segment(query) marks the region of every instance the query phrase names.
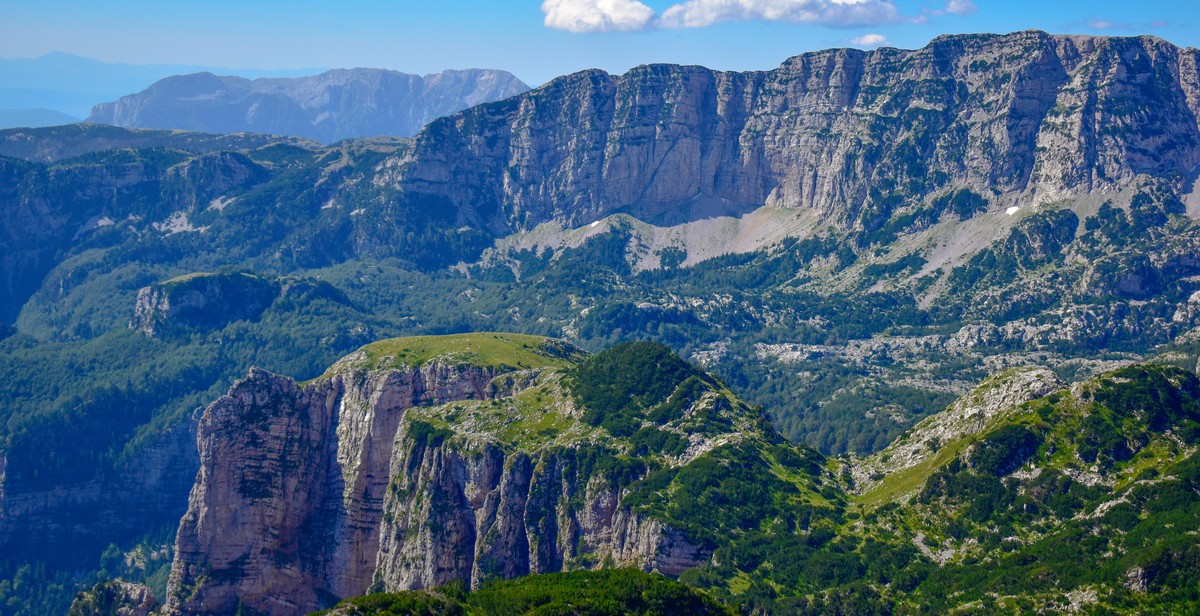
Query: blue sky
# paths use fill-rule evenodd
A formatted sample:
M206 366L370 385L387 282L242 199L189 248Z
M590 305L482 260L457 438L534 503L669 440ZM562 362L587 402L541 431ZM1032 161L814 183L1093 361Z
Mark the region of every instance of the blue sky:
M532 85L584 68L600 68L619 73L639 64L658 62L696 64L731 70L770 69L791 55L827 47L888 45L915 49L942 33L1003 32L1034 28L1055 32L1121 35L1152 34L1182 46L1200 46L1200 10L1193 0L729 0L363 0L322 1L210 0L202 3L167 0L6 0L0 8L0 58L35 57L58 50L111 62L221 66L234 68L379 67L423 74L449 68L483 67L507 69Z

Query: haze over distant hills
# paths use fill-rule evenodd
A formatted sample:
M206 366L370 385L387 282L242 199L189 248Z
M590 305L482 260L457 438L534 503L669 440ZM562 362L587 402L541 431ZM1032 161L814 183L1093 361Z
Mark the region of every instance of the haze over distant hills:
M109 63L68 53L56 52L34 58L0 59L0 110L50 109L77 118L85 118L95 104L138 91L167 76L202 71L211 71L223 74L237 74L247 78L272 77L292 77L319 73L323 68L290 69L282 70L238 69L183 65L157 64L136 65L132 64Z
M349 138L385 135L412 136L431 120L483 103L502 99L529 91L529 87L507 71L479 69L453 70L422 76L381 69L335 69L315 76L286 79L227 77L206 72L166 77L145 90L110 103L98 104L87 121L131 128L181 129L214 133L259 132L308 138L327 143Z
M56 110L40 108L32 109L0 109L0 127L25 127L32 128L56 126L78 122L79 118L70 115Z

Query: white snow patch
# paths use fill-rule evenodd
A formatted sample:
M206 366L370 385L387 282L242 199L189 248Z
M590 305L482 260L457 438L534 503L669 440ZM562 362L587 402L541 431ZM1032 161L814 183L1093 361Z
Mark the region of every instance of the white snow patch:
M97 228L102 227L111 226L115 224L114 220L107 216L94 216L85 223L77 232L74 237L76 239L82 235Z
M186 213L182 211L178 211L173 214L167 219L161 222L153 223L152 227L156 230L168 235L184 232L204 232L209 227L195 227L189 221Z
M591 229L597 227L600 223L600 221L595 221L590 224Z
M1184 200L1187 214L1194 219L1200 218L1200 166L1192 171L1193 174L1192 183L1189 190L1185 193Z
M361 208L353 210L350 214L352 216L356 216L365 213L365 209Z
M1007 208L1006 213L1010 216L1014 215L1015 214L1020 210L1020 206L1014 206Z
M215 210L219 212L223 210L234 202L234 198L217 197L208 205L207 210Z

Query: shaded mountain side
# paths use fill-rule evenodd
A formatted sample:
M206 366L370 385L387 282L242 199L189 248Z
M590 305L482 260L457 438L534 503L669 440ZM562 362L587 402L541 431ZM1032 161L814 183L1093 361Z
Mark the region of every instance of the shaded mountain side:
M477 69L451 70L423 76L406 74L391 70L358 68L333 70L308 77L248 79L202 73L166 77L143 91L95 106L87 122L134 128L163 128L215 133L253 132L295 136L330 143L350 138L388 135L406 137L414 135L431 120L478 104L499 100L528 91L528 86L506 71Z

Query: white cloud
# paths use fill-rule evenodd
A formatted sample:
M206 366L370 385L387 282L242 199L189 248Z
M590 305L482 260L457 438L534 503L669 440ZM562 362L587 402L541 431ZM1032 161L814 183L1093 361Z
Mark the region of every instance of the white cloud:
M871 33L873 34L866 34L855 38L851 40L851 43L857 46L868 47L873 48L888 44L887 38L883 35Z
M546 27L574 32L634 31L646 29L651 25L655 15L653 9L636 0L545 0L541 8L545 16L544 23Z
M755 20L800 23L813 23L840 27L874 25L901 21L899 12L892 0L688 0L665 10L659 20L659 26L669 28L699 28L722 22Z
M972 0L948 0L945 10L947 14L964 15L975 13L977 8Z
M1146 22L1140 22L1134 23L1092 18L1081 23L1089 29L1100 30L1140 31L1160 29L1170 25L1170 22L1163 20L1157 20ZM1078 21L1071 25L1079 25Z

